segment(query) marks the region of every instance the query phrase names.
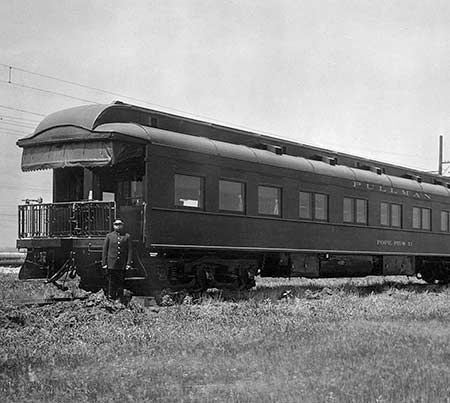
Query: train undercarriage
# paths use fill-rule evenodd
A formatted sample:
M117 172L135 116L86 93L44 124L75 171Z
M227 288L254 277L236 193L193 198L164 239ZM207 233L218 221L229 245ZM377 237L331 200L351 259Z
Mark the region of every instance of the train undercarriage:
M124 287L134 295L158 296L162 290L188 293L203 292L211 288L234 290L248 290L255 286L255 278L258 274L263 277L361 277L371 275L415 275L428 283L443 284L450 282L450 260L436 257L337 255L325 254L275 253L243 253L238 251L223 253L214 251L197 253L191 251L175 250L148 250L136 244L132 268L126 272ZM106 277L101 267L101 238L87 240L83 239L37 240L18 243L23 247L28 246L28 253L19 275L20 279L40 278L60 288L64 288L64 280L70 277L80 276L79 288L94 292L106 287Z
M134 295L157 295L161 289L174 291L199 292L205 291L210 288L241 290L251 289L255 285L255 277L258 267L258 261L256 257L251 255L234 258L230 255L219 256L212 254L195 254L177 251L162 251L158 252L146 250L138 245L134 248L132 268L125 272L125 287ZM101 248L102 238L96 241L90 240L90 245L86 247L81 246L83 240L69 239L57 247L39 247L39 243L45 244L45 239L40 242L34 241L35 247L29 248L25 261L19 273L19 279L43 279L62 289L62 281L69 276L74 278L77 274L80 278L79 288L89 291L96 292L106 286L106 276L101 266Z

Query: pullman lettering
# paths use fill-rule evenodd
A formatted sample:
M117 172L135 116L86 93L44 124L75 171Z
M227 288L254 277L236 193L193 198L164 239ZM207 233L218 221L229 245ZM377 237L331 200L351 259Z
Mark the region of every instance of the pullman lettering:
M427 200L431 200L431 196L427 193L411 191L409 190L391 187L375 184L359 182L360 181L353 181L353 188L371 191L377 191L383 193L396 195L410 197L416 199Z

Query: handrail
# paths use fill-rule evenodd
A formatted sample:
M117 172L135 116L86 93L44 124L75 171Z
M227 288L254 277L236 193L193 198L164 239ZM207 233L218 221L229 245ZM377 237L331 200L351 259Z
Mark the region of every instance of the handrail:
M29 238L74 237L82 237L103 236L111 231L112 225L115 218L116 210L115 202L93 201L76 201L72 202L65 202L18 205L18 239Z

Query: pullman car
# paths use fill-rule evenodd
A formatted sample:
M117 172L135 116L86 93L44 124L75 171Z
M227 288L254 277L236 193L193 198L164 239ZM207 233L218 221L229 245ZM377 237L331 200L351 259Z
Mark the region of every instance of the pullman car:
M30 136L21 139L16 143L23 148L22 170L53 169L53 202L19 205L19 229L17 248L27 248L27 258L20 271L19 278L44 278L56 284L65 275L79 275L82 289L97 291L105 284L100 268L102 243L116 216L123 219L134 242L133 269L126 274L126 288L138 295L153 295L161 290L203 290L210 288L248 289L255 285L254 276L285 276L324 277L381 275L416 275L428 282L448 282L450 270L450 192L447 178L393 165L153 110L117 102L109 105L88 105L60 111L46 117Z

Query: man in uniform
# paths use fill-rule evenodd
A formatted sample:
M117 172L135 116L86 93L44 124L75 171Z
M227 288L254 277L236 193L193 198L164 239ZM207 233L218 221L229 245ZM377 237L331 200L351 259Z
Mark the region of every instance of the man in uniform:
M107 271L107 293L109 298L113 299L117 299L123 295L124 272L130 268L132 257L132 242L129 234L124 232L124 223L121 219L116 219L113 224L114 231L108 234L105 239L103 246L102 257L102 268Z

